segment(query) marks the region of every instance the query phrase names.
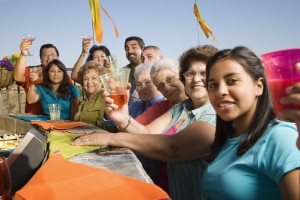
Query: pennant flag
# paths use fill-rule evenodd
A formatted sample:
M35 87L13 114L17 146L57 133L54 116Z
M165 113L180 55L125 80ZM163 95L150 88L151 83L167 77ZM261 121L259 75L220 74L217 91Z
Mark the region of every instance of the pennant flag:
M207 38L209 38L211 34L211 37L212 35L214 41L216 41L216 40L215 36L214 36L212 31L204 21L202 18L200 11L195 1L194 6L194 13L196 18L200 25L200 26L204 32Z
M111 21L113 23L116 36L117 38L119 35L119 33L114 21L113 20L108 13L104 8L102 5L101 6L100 4L101 8L106 15Z
M113 23L116 36L117 38L119 35L119 33L117 28L114 22L108 13L100 4L98 0L89 0L89 3L91 12L92 20L92 24L94 31L96 40L100 43L102 43L103 33L103 26L101 20L101 16L99 8L101 7L101 8L108 17L112 22Z

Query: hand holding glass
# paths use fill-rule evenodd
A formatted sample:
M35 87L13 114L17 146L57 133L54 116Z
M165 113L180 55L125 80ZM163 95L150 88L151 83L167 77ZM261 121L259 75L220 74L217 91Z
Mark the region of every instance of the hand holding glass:
M24 34L22 37L23 40L27 40L30 45L32 44L32 43L35 39L36 38L35 35L29 34ZM28 55L26 56L33 56L33 53L32 55L28 49Z
M105 90L109 93L109 97L113 99L115 104L119 107L120 107L126 103L127 103L128 99L127 98L126 92L128 80L129 79L130 69L128 68L113 68L110 73L107 73L100 76L103 85Z
M280 111L284 109L300 109L300 106L295 104L281 104L279 100L287 95L285 89L290 86L294 85L295 83L300 82L300 74L296 68L296 63L300 62L300 49L289 49L273 52L268 53L261 55L264 65L269 85L271 92L275 112L277 116Z
M30 73L32 73L36 74L37 79L33 82L39 84L41 84L43 81L43 73L42 68L41 66L37 66L35 67L31 67L30 69Z

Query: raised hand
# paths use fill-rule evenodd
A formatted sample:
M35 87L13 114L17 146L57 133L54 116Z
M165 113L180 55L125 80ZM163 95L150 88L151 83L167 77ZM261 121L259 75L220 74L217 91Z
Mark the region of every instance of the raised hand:
M282 104L286 104L293 103L299 105L300 105L300 82L299 82L295 84L294 85L287 88L286 89L287 96L283 98L279 99ZM300 110L294 109L286 109L281 112L280 111L280 116L284 118L286 118L293 119L296 123L299 135L297 142L297 145L300 150ZM297 63L296 66L297 69L300 74L300 63Z
M116 104L115 104L113 99L109 97L109 93L105 91L104 90L103 94L105 105L105 112L108 117L112 120L118 124L121 124L128 120L129 113L128 108L128 103L124 104L120 107ZM127 90L127 95L128 97L129 90Z
M23 56L27 56L29 53L30 48L31 46L31 42L27 40L22 40L21 44L20 45L20 49L21 53Z

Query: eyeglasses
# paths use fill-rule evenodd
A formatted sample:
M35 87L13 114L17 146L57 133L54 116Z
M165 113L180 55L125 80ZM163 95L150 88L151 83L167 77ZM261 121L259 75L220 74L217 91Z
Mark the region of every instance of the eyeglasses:
M175 79L176 74L172 75L174 76L169 76L165 78L165 82L163 82L159 84L156 86L158 91L162 91L166 88L165 87L166 84L170 85Z
M206 71L204 70L199 72L195 72L190 70L191 71L187 71L182 75L184 76L186 80L194 79L194 78L197 74L200 78L201 76L205 78L206 76Z

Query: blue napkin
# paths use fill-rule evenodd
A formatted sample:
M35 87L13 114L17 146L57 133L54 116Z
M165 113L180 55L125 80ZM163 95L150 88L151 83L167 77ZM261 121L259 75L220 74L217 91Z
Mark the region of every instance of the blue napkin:
M29 122L33 120L37 120L42 121L50 120L50 116L36 115L32 115L24 114L26 115L18 114L9 114L10 117L12 117L26 121L30 121Z

